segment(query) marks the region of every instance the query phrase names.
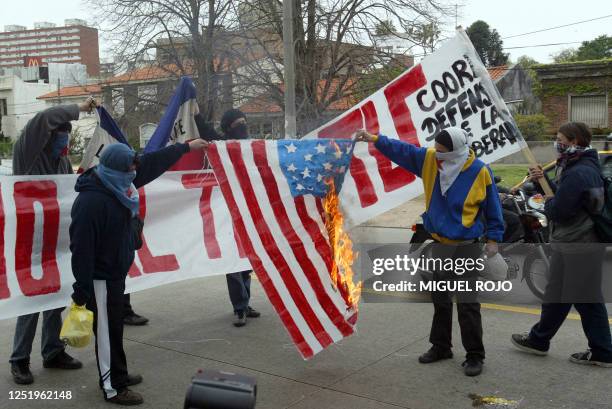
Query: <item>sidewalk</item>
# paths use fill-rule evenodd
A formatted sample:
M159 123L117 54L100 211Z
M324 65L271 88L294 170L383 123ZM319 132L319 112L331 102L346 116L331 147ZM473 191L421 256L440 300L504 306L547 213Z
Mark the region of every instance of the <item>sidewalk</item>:
M144 383L134 388L145 395L145 408L180 408L191 376L200 368L224 369L254 376L258 383L257 409L289 408L312 409L327 408L342 409L367 408L460 409L473 407L470 394L499 397L521 402L500 407L547 409L571 408L582 409L609 408L612 397L610 390L610 370L583 367L567 362L568 354L585 349L586 345L579 321L568 321L558 335L548 358L534 357L515 351L509 344L511 332L527 330L537 317L518 313L483 309L487 357L484 374L477 378L464 377L460 368L463 353L455 323L455 359L427 366L418 364L416 358L429 347L427 339L433 306L426 304L361 304L358 334L305 362L300 358L257 281L253 284L253 305L263 313L262 318L250 320L246 327L238 329L231 325L231 315L224 276L187 281L137 293L133 297L133 306L152 320L147 327L126 327L126 351L130 370L144 375ZM96 365L92 348L69 351L84 362L84 369L76 371L57 371L42 369L38 339L34 347L32 367L36 383L27 387L18 387L12 383L7 363L0 375L0 408L108 408L112 406L103 402L97 384ZM10 390L71 390L74 398L69 401L8 401ZM0 341L2 362L8 361L15 320L0 321Z
M579 320L568 320L557 335L548 357L535 357L516 351L508 341L513 332L527 331L537 318L532 312L490 305L482 310L487 356L483 376L468 379L462 372L463 353L456 317L454 327L455 359L426 366L418 363L416 358L429 348L428 337L433 310L430 304L408 303L361 304L357 334L323 352L306 362L302 360L286 333L257 280L253 281L252 305L263 313L261 318L250 320L245 328L233 328L231 309L224 276L218 276L171 284L134 294L132 300L135 310L151 319L146 327L125 327L125 344L129 370L144 375L144 383L135 387L145 398L144 408L182 408L185 392L192 376L199 368L219 369L241 373L255 377L258 384L257 409L381 409L400 408L423 409L514 408L545 409L610 409L612 402L610 384L612 370L575 365L568 361L569 354L586 349L586 341ZM25 387L14 385L10 376L8 360L11 351L15 319L0 321L0 358L4 366L0 368L0 408L84 408L91 409L116 407L104 402L97 384L97 369L92 347L68 351L84 362L84 368L75 372L42 369L39 336L35 343L31 361L36 383ZM395 240L400 236L409 239L410 225L421 212L423 202L413 201L359 228L357 234L369 238ZM9 401L9 391L72 391L73 399L66 401ZM504 398L499 405L478 404L478 396Z

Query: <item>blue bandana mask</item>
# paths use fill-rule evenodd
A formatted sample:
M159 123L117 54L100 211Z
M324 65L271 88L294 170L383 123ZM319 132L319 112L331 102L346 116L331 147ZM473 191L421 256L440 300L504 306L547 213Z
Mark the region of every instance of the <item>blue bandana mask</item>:
M53 140L51 144L51 155L54 159L58 159L62 156L66 156L68 152L67 151L69 140L69 134L66 132L58 132Z
M111 191L118 200L126 207L130 210L132 217L138 215L139 209L139 195L138 191L132 183L136 176L136 171L130 171L124 172L115 170L100 164L95 168L95 172L104 186Z

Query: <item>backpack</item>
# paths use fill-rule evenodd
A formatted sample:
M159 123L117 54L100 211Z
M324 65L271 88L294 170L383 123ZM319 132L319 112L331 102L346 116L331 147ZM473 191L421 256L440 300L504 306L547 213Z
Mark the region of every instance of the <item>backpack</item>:
M603 178L604 182L604 205L601 213L591 216L595 224L595 231L602 243L612 243L612 176L608 176Z

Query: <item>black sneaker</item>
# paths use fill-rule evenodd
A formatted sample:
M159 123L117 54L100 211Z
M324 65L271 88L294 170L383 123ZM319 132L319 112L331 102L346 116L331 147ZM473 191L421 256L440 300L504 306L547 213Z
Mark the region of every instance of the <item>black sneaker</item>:
M146 325L149 321L149 319L147 318L134 313L126 316L122 319L125 325L136 326L141 326Z
M30 370L29 363L28 361L17 361L12 363L11 364L11 373L13 377L14 383L22 385L32 384L34 380L33 376Z
M453 358L453 354L451 350L442 350L435 347L431 347L427 352L423 354L418 358L419 362L423 364L427 364L435 362L446 359L450 359Z
M143 378L141 375L137 374L128 374L127 378L127 386L132 386L137 385L143 382Z
M261 313L254 309L249 306L247 309L246 316L249 318L257 318L261 316Z
M46 368L64 369L71 370L78 369L82 368L82 363L78 360L72 357L63 350L52 358L43 362L43 367Z
M463 362L462 366L464 370L465 375L470 377L477 376L481 374L483 369L483 362L481 359L473 358L469 358Z
M601 360L593 359L592 352L591 350L584 351L586 352L575 353L570 356L569 360L574 363L586 365L591 365L603 367L608 368L612 368L612 360Z
M124 406L130 406L139 405L144 402L142 395L127 388L126 388L118 392L118 394L111 398L107 400L108 402Z
M247 315L245 311L240 311L235 313L235 318L233 324L236 327L241 327L246 325L247 319Z
M532 344L529 339L528 333L523 334L513 334L511 337L511 341L514 346L520 350L529 353L540 356L547 356L548 350L540 348Z

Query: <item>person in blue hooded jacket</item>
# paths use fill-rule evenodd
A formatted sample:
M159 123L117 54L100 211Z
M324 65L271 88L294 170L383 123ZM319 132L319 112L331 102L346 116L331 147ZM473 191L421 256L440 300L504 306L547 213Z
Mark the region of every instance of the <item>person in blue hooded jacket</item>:
M143 381L141 376L128 374L125 353L123 347L123 315L125 282L128 271L133 262L140 237L139 201L138 188L154 180L180 159L182 155L190 151L206 149L207 143L200 138L187 143L180 143L140 156L128 146L120 143L109 145L102 152L99 165L88 170L77 179L75 189L78 194L71 211L72 220L69 228L72 271L76 281L73 286L72 301L77 305L86 305L94 314L95 347L101 385L106 401L123 405L135 405L143 402L143 396L127 388Z
M382 134L372 135L365 131L359 131L356 136L359 141L374 142L376 148L390 160L421 178L424 184L426 212L422 215L424 226L437 243L431 254L431 259L478 259L481 255L481 245L474 244L483 237L487 240L486 251L490 256L498 252L497 243L503 240L504 226L500 201L492 172L489 167L475 157L475 153L469 148L467 134L462 128L451 127L443 130L436 135L434 148L419 147L409 143L389 138ZM466 376L476 376L481 373L485 356L480 305L471 296L456 302L463 345L466 351L466 359L463 365ZM431 348L418 358L420 363L427 364L452 357L452 299L450 293L443 291L432 291L434 314L430 335ZM444 280L447 275L434 270L434 280Z

